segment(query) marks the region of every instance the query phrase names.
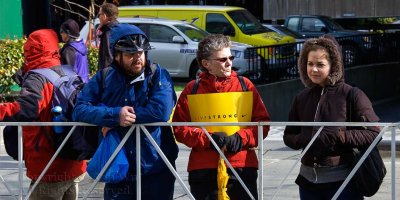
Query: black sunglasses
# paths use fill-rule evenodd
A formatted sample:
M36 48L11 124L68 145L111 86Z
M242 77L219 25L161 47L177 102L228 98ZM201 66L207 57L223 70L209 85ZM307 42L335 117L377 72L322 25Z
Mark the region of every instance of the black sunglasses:
M206 59L209 60L216 60L222 63L224 63L229 59L231 61L233 61L235 57L233 56L228 56L230 57L226 57L211 59Z

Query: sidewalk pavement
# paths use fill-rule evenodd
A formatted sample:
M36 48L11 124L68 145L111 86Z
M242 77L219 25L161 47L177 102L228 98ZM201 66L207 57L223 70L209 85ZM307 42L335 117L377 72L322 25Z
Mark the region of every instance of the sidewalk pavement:
M263 184L264 182L263 195L264 199L271 199L276 191L282 180L296 162L301 152L292 150L286 147L283 143L282 139L284 127L279 127L272 127L266 140L264 140L264 148L263 159L264 165ZM17 161L12 160L6 153L4 147L2 133L0 129L0 200L13 199L5 186L6 183L15 195L18 193L18 170ZM287 179L282 186L275 199L294 200L299 199L298 192L298 188L294 181L298 173L299 167L298 163L293 171L289 175ZM391 168L390 152L384 150L382 153L386 167L388 171L380 190L375 196L365 199L377 199L382 200L391 199ZM182 144L178 144L179 148L179 155L176 164L178 173L188 188L188 178L186 170L190 149ZM82 198L94 180L87 175L84 180L80 183L80 187L79 198ZM88 199L102 199L104 183L98 183L95 188L90 194ZM174 199L181 200L189 199L182 188L176 180L175 187ZM400 169L397 163L396 172L396 185L397 191L396 199L400 199ZM23 186L24 190L24 194L26 194L29 186L30 180L24 176L24 181ZM390 141L390 131L384 133L383 141ZM400 142L400 130L396 129L396 140ZM400 160L399 153L399 148L397 148L397 154L396 161L398 164Z

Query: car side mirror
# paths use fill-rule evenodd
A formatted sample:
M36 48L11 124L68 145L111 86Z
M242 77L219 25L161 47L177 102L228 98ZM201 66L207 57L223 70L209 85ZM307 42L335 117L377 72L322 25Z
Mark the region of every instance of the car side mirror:
M328 33L329 33L329 32L328 28L324 27L322 27L321 30L321 32Z
M172 41L174 43L184 43L185 41L183 37L181 36L173 36Z

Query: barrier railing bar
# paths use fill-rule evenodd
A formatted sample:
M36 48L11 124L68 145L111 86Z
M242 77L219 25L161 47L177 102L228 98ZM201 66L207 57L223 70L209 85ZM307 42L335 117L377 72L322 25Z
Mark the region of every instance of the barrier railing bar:
M144 124L142 125L149 126L188 126L188 124L191 126L198 126L196 127L206 126L256 126L260 125L263 126L267 125L272 126L352 126L356 127L373 126L382 126L380 127L389 126L391 127L400 125L397 123L391 123L369 122L233 122L188 122L159 122L155 123Z
M380 126L382 127L387 126L391 127L395 126L399 126L399 122L394 123L382 122L321 122L273 122L268 122L165 122L147 123L141 125L150 126L188 126L188 124L191 126L199 126L197 127L206 126L255 126L259 125L264 126L264 125L277 126L355 126L359 127L368 126ZM0 126L97 126L93 124L79 122L0 122Z
M245 184L241 178L237 173L236 171L230 163L224 154L215 142L211 137L207 130L206 130L204 126L201 126L202 130L206 133L206 135L209 139L210 141L213 145L220 155L224 160L226 164L231 170L234 175L238 180L242 186L245 190L247 194L251 197L252 200L256 200L255 199Z
M28 192L24 200L28 200L29 197L36 187L38 185L45 174L50 167L53 162L56 158L63 147L68 140L70 136L71 136L73 132L76 128L76 126L73 126L63 141L50 160L41 173L38 178L34 183L34 184Z
M80 122L0 122L0 126L97 126L97 125Z
M367 149L365 153L364 154L353 168L350 173L339 188L338 190L332 198L332 200L336 200L341 193L347 185L356 172L360 167L363 162L364 162L365 158L369 155L372 150L378 143L381 139L384 133L388 128L388 126L386 126L380 131L379 135L378 135Z
M259 161L258 172L258 185L259 183L258 190L258 200L263 200L263 163L263 126L258 125L257 127L258 129L258 157Z
M19 194L18 199L21 200L23 199L23 149L22 126L18 126L18 168L19 174L18 174L19 190Z
M135 134L136 140L136 198L137 200L141 200L141 148L140 133L140 129L138 125L136 128L136 136Z
M147 137L150 141L153 146L154 146L156 150L159 154L169 169L173 174L183 188L190 199L195 200L195 199L188 188L186 186L182 179L179 176L177 172L171 164L168 159L165 155L152 137L151 135L145 127L146 126L140 126L141 128L144 132Z
M119 144L116 149L108 160L105 165L102 169L99 174L94 181L90 186L88 192L84 195L83 199L87 199L89 194L91 193L98 182L108 168L109 166L116 156L126 142L133 131L133 130L135 127L136 126L132 126L128 131Z
M324 127L325 126L321 126L316 133L312 138L310 142L308 143L306 147L300 155L300 156L292 166L288 173L286 174L284 178L279 185L272 198L272 200L275 199L275 198L277 194L281 189L283 184L286 180L290 174L294 169L296 166L300 161L304 155L308 150L319 135L322 130Z
M392 200L396 199L396 163L396 143L395 139L396 133L395 131L396 127L392 127L391 134L391 179L392 181L391 186L392 196Z

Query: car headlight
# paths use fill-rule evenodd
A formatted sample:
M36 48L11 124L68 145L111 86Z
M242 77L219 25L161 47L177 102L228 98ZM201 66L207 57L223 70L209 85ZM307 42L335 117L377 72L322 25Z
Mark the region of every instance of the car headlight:
M236 58L240 58L242 53L241 51L237 50L232 50L231 48L231 52L232 56L234 56Z

